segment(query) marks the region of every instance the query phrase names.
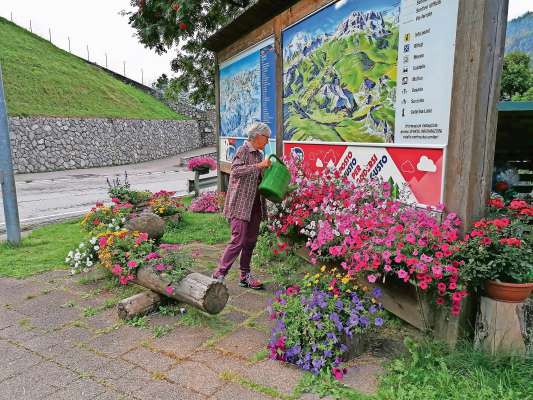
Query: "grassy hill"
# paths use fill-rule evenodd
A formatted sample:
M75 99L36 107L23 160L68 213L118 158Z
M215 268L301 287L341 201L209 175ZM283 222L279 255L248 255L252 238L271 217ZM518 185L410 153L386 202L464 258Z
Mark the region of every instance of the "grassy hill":
M148 94L116 79L109 74L58 48L41 38L0 17L0 61L2 65L8 112L10 116L100 117L135 119L186 119L171 110L164 104Z

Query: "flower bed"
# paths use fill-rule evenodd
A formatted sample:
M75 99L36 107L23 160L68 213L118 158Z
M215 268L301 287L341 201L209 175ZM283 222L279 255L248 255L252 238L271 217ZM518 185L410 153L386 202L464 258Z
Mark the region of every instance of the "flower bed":
M382 292L378 289L364 291L350 282L350 278L342 278L324 265L317 274L308 274L304 279L301 286L291 286L285 290L277 292L269 307L270 318L276 321L268 347L272 358L295 364L305 370L315 373L328 372L340 380L346 371L341 363L365 351L366 337L371 331L383 325L382 306L377 302Z
M192 202L189 208L190 211L204 213L217 213L222 211L224 206L224 201L225 197L224 193L209 191L211 192L205 192L201 194L196 198Z
M459 274L463 262L458 255L460 248L459 232L460 220L452 213L443 217L443 209L435 210L417 208L402 202L392 192L390 183L377 181L355 184L334 170L320 175L307 172L296 160L286 160L292 174L292 181L298 188L289 194L274 212L271 228L278 235L305 246L307 259L314 265L326 264L337 268L343 278L349 278L366 285L380 286L385 293L383 299L385 307L422 330L441 325L442 313L436 308L443 308L454 317L458 317L467 292Z

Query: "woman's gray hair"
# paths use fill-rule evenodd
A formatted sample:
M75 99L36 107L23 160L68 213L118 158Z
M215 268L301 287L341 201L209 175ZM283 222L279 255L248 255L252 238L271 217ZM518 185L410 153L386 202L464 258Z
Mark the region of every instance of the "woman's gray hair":
M253 141L258 135L262 135L268 137L269 139L271 135L271 131L268 125L262 122L254 122L248 127L247 131L248 133L248 139L249 141Z

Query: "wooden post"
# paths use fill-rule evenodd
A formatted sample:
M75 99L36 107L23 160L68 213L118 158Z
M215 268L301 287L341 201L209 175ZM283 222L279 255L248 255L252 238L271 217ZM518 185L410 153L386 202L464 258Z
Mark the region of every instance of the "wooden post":
M152 291L146 291L127 298L118 303L117 308L118 317L124 320L129 320L137 316L144 315L156 310L163 300L163 296Z
M500 77L504 52L505 35L507 19L508 0L460 0L459 7L450 122L450 126L445 175L445 204L449 210L457 213L463 221L465 229L469 228L474 220L483 215L485 205L490 195L497 123L497 115L496 104L499 98Z
M511 303L493 300L487 297L481 297L480 307L476 322L475 346L492 354L503 353L533 354L533 300L529 300L521 303Z

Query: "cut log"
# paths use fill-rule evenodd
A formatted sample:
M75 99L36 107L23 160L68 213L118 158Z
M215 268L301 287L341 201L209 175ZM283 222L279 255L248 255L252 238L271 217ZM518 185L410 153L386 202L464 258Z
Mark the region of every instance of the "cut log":
M481 297L480 307L476 322L475 341L476 347L492 354L501 353L512 353L528 355L533 355L533 299L529 299L522 303L510 303L496 300L486 297Z
M127 298L118 303L117 310L119 317L124 320L129 320L137 316L145 315L156 310L163 300L163 296L152 291L146 291Z
M225 285L209 277L199 273L192 273L183 278L179 283L173 285L163 279L154 271L150 267L142 266L137 272L137 276L136 283L153 291L176 300L186 303L210 314L217 314L223 310L228 300L229 296L228 291ZM168 290L169 286L173 289L171 294Z

